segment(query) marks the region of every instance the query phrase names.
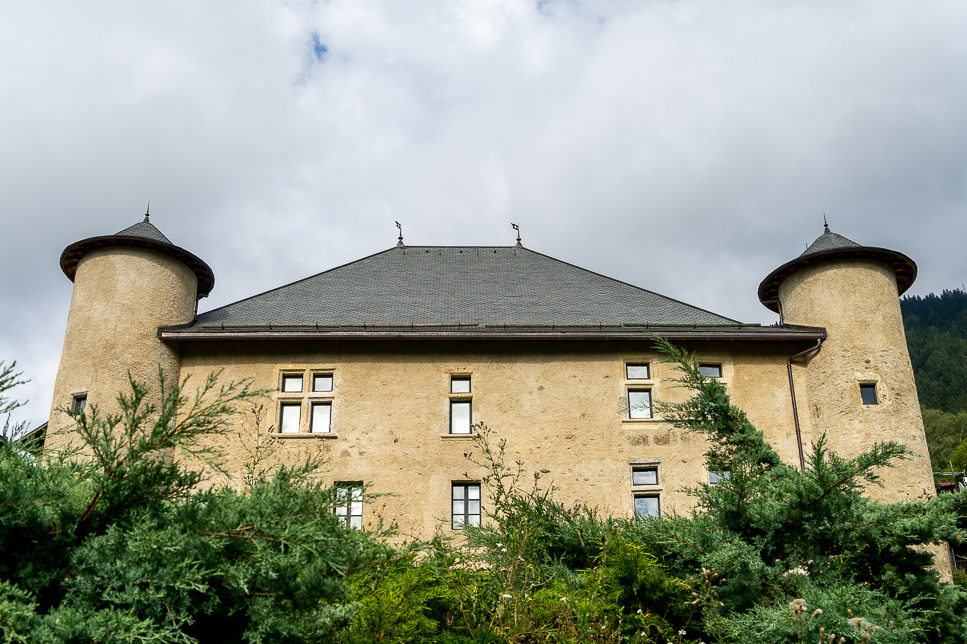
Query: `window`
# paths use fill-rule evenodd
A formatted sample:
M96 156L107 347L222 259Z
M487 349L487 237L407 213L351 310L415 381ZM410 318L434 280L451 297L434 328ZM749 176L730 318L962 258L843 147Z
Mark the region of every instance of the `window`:
M279 404L278 426L277 433L306 437L310 435L332 436L332 416L334 375L331 371L311 370L296 371L287 369L281 373L278 396Z
M658 470L657 466L632 466L632 486L658 485Z
M479 526L481 517L480 492L480 483L452 483L452 529L459 530L466 526Z
M358 482L351 483L336 483L336 500L335 513L337 517L351 527L357 529L362 529L362 508L363 490L362 483Z
M635 379L650 379L650 367L648 363L638 364L632 364L630 363L626 365L626 378L630 380Z
M656 517L660 516L660 504L659 495L655 494L647 495L635 495L634 500L634 506L635 516L640 518L651 517Z
M283 403L280 407L281 409L279 427L281 433L299 433L301 422L301 403Z
M709 483L713 485L718 483L722 481L726 481L730 479L730 470L726 469L715 471L709 471Z
M331 402L312 402L311 407L310 433L326 433L330 432L331 426Z
M79 394L72 397L71 411L75 413L82 413L85 411L87 404L87 394Z
M470 397L471 387L471 376L463 375L458 376L454 375L451 379L450 388L450 411L449 434L472 434L472 401Z
M867 384L860 384L860 390L862 402L863 405L878 405L878 400L875 383L869 383Z
M284 374L282 378L282 392L287 393L302 393L303 378L301 374Z
M651 390L644 389L642 390L628 390L628 406L629 418L634 419L648 419L652 418L652 409Z
M703 376L710 378L722 378L722 369L720 364L702 363L704 364L699 364L699 373Z

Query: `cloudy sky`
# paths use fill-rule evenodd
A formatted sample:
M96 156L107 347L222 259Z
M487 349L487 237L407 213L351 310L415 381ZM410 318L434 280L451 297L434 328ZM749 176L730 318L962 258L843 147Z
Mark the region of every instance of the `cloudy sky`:
M395 245L397 219L409 245L512 245L517 222L527 247L744 321L770 323L775 319L755 298L758 281L821 234L824 211L833 230L864 244L903 250L920 264L916 295L962 286L967 277L967 3L960 1L540 1L128 2L35 1L0 7L0 359L17 361L30 383L16 393L32 402L16 417L36 425L47 415L72 288L56 263L63 247L83 237L112 233L140 220L149 199L153 222L176 243L204 258L214 269L217 285L202 311Z

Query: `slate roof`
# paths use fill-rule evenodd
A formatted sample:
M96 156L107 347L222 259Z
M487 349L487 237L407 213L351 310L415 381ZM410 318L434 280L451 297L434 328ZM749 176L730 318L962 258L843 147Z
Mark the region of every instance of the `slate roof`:
M875 261L889 265L896 273L898 293L902 295L912 284L917 274L917 267L914 261L902 253L884 248L864 246L836 233L830 231L828 225L824 225L824 231L802 254L772 271L759 285L758 292L760 302L769 309L778 312L779 288L784 281L801 269L826 261L846 259L859 259Z
M190 325L161 328L162 339L202 339L211 333L225 338L225 332L279 336L304 334L309 330L331 333L348 329L366 329L368 335L390 330L394 333L440 333L460 334L511 329L530 334L581 328L589 331L627 327L650 328L686 327L756 333L764 327L748 325L521 247L459 247L409 246L396 247L287 285L202 314Z
M146 213L145 219L114 234L88 238L74 243L65 248L60 257L60 266L67 277L73 281L78 264L83 256L94 250L106 248L132 247L152 250L175 258L182 262L194 272L198 281L197 298L207 297L214 285L214 276L210 267L197 256L171 242L158 228L151 224Z

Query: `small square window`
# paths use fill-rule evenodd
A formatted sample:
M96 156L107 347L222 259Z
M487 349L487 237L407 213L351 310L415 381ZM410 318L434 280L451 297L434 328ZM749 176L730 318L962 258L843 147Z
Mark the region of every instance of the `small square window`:
M362 529L363 488L362 483L336 483L336 500L335 513L338 518L354 529Z
M333 391L333 374L313 374L312 387L312 392L329 392Z
M84 394L73 396L71 407L72 412L77 413L82 413L85 411L87 404L87 396L88 395Z
M632 468L632 485L636 486L653 485L658 485L658 468L655 466L636 466Z
M471 379L467 376L461 376L459 377L455 376L451 378L451 393L470 393L471 389Z
M472 433L471 418L472 411L471 406L471 401L450 401L450 434L468 434Z
M282 382L282 392L287 393L300 393L303 389L303 376L300 374L294 375L283 375Z
M878 400L875 383L869 384L860 384L860 392L863 405L878 405Z
M709 483L713 485L718 483L722 481L728 481L730 478L730 470L724 469L725 470L713 471L709 471Z
M646 363L641 364L626 364L626 379L650 379L650 365Z
M301 421L301 404L285 404L281 405L280 422L280 433L299 433Z
M652 418L652 403L650 390L628 390L628 404L629 418L634 419L648 419Z
M660 501L658 495L636 495L634 498L634 509L636 517L644 518L645 517L656 517L660 516Z
M480 493L480 483L453 483L452 488L452 529L459 530L466 526L479 526L481 514Z
M710 378L715 378L717 379L722 377L722 369L720 364L699 364L699 373L703 376Z
M331 426L331 403L312 403L311 409L310 431L313 433L326 433L330 432Z

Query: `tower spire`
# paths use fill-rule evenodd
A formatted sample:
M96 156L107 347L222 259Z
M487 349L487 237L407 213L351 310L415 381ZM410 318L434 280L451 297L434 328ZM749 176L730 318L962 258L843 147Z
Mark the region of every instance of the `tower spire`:
M824 231L825 233L829 233L830 231L827 220L825 211L823 211L824 225Z
M148 201L147 204L145 216L143 221L146 223L150 223L149 219L150 215L150 201Z

